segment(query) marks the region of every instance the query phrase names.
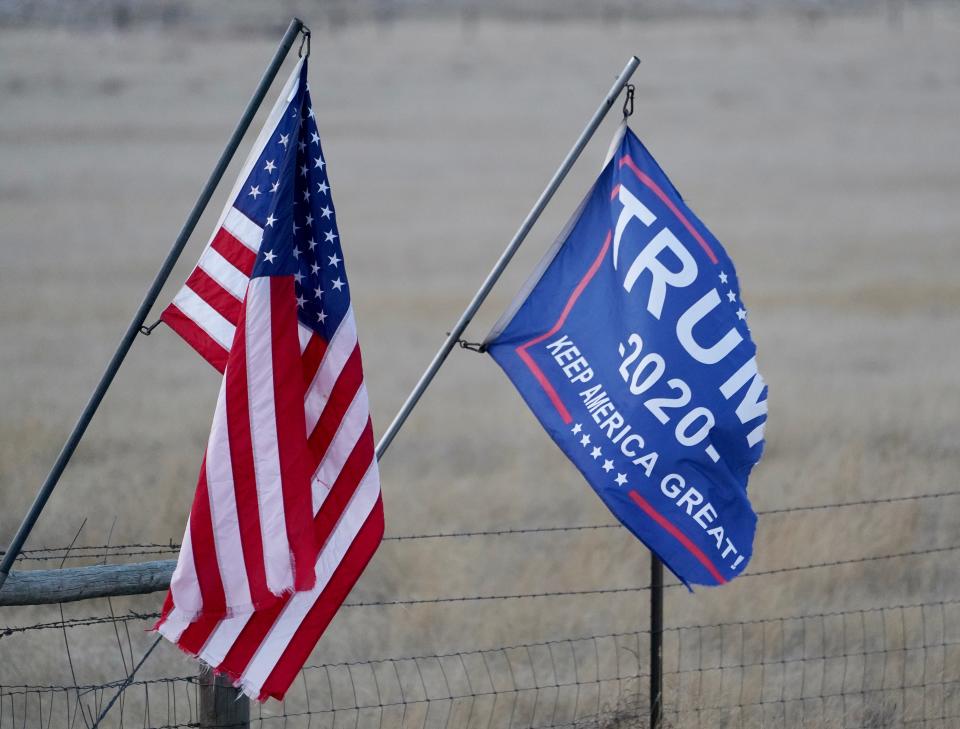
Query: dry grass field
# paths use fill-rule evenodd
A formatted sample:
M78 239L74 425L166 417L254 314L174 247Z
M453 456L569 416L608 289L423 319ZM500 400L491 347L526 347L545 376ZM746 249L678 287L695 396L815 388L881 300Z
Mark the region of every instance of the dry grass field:
M750 482L757 510L957 490L960 483L960 12L955 5L910 7L895 25L881 11L811 19L786 15L606 23L424 20L318 28L314 35L311 80L343 237L377 432L382 431L630 54L641 56L633 126L737 263L771 403L766 455ZM149 29L126 32L5 29L0 41L0 540L11 536L172 241L275 46L274 36ZM388 534L606 523L611 517L549 440L491 359L457 350L381 465ZM180 541L217 392L217 375L163 326L137 343L27 546L66 545L86 520L77 544ZM355 599L525 593L643 585L649 557L625 531L600 532L384 544L355 591ZM312 662L435 652L643 629L647 621L646 592L349 610L338 616ZM704 624L960 598L957 552L949 552L744 578L719 590L666 590L667 625ZM761 518L751 572L960 545L959 497ZM482 338L591 183L617 120L612 113L474 324L469 337ZM0 637L0 684L72 684L61 631ZM112 626L69 631L76 681L86 684L122 675ZM223 185L160 299L167 303L194 263L228 191ZM196 666L164 644L143 670L153 676L192 674ZM59 619L58 609L3 609L0 626ZM116 611L160 609L159 595L113 602ZM99 603L65 605L67 618L103 613ZM134 622L135 647L151 640Z

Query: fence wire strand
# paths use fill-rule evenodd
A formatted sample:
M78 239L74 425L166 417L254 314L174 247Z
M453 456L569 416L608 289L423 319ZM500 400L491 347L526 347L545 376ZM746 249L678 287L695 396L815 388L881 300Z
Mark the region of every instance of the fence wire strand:
M42 547L24 550L18 557L18 561L48 561L65 559L84 560L149 556L172 555L179 552L180 544L171 540L166 543L140 543ZM618 530L624 528L618 522L595 524L523 527L465 531L453 531L384 536L384 542L408 542L413 541L532 535L605 530ZM758 516L767 516L791 514L849 508L897 504L960 496L960 490L940 492L812 505L789 506L756 511Z

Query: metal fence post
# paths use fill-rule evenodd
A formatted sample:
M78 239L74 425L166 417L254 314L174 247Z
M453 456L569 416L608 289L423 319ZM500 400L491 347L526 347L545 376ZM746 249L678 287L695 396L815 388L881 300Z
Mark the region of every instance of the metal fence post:
M250 705L248 697L233 686L227 677L216 675L209 667L204 666L199 677L199 717L198 726L202 729L248 729L250 724Z
M651 601L650 624L650 729L662 729L663 707L662 695L663 691L662 639L663 633L663 565L660 559L651 552Z

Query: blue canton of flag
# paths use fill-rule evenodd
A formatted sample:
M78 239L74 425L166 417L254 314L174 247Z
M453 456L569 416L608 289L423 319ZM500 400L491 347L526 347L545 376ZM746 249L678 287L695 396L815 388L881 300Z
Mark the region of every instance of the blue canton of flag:
M741 574L751 558L756 519L747 496L747 476L762 454L767 407L766 387L758 369L734 265L718 241L688 207L660 167L632 131L626 128L616 151L570 223L487 340L486 348L513 382L537 418L619 520L660 558L686 584L720 585Z

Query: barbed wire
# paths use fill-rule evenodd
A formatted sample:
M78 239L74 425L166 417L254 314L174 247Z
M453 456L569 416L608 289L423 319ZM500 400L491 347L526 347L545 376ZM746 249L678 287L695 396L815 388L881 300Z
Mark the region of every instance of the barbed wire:
M152 556L178 553L180 544L171 540L166 543L135 543L106 545L66 546L41 547L23 550L17 560L28 561L39 561L67 559L98 559L108 557ZM389 535L384 537L384 542L395 542L528 535L622 529L622 525L618 523L545 526L462 531L430 532L401 535ZM757 511L757 516L770 516L866 506L876 506L960 496L960 489L942 492L908 495L893 497L801 506L782 507Z
M397 606L425 604L474 601L525 599L550 597L594 595L650 591L650 585L562 591L549 591L502 595L481 595L440 597L377 601L344 602L344 607ZM743 573L739 579L760 577L811 569L832 567L955 551L960 549L960 545L913 550L893 554L836 560ZM673 588L684 587L682 582L665 583L664 588Z
M126 614L105 616L93 616L38 623L20 626L8 626L0 628L0 639L19 633L40 630L82 627L110 623L122 623L160 618L160 612L142 612L130 611Z
M344 602L342 608L408 606L415 605L526 599L613 594L650 591L650 585L641 585L577 590L563 590L494 595L463 595L385 600ZM960 545L912 550L892 554L835 560L744 573L739 579L763 577L806 570L850 565L943 553L960 550ZM87 626L111 622L126 622L159 618L159 612L137 613L132 611L124 615L104 617L90 617L0 628L0 639L18 633L37 630ZM682 582L671 582L664 585L665 589L684 587Z

